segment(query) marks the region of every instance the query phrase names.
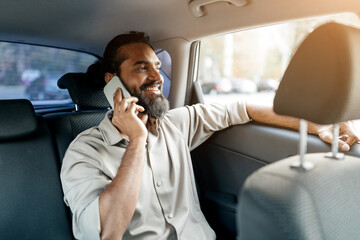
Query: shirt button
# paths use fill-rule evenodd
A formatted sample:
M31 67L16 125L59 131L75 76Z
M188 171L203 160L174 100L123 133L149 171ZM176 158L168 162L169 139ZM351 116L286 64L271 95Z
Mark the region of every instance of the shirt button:
M160 182L159 180L156 184L157 187L160 187L162 184L161 180Z
M168 218L171 219L173 218L173 214L169 213L171 214L168 214Z

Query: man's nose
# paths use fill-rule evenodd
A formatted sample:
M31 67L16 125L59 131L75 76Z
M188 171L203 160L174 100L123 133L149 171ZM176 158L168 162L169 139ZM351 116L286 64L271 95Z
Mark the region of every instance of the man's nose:
M162 81L163 83L163 79L161 75L159 70L157 68L153 67L152 67L150 72L149 75L149 79L155 81Z

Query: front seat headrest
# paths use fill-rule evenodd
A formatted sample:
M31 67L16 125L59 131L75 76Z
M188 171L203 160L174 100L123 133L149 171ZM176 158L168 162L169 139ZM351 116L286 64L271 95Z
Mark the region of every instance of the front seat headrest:
M31 135L35 133L37 129L37 121L35 112L33 106L29 100L23 99L15 99L13 100L0 100L0 141L9 141L26 137Z
M285 73L277 91L274 101L274 111L279 114L295 117L311 121L320 124L328 124L341 122L360 118L360 109L358 105L360 102L360 95L358 92L360 88L360 30L355 28L335 23L327 23L314 30L302 43L294 55Z

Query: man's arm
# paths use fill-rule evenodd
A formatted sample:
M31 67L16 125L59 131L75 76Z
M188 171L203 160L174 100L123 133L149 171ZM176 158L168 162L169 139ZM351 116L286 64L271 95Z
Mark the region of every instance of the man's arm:
M123 158L122 162L114 179L102 193L99 198L99 204L101 231L100 235L102 239L121 239L134 213L140 190L145 156L145 147L147 136L147 130L145 125L147 121L147 115L141 115L137 116L136 111L143 112L144 109L134 103L138 100L133 97L122 99L120 89L114 94L114 112L112 122L119 132L128 137L130 141Z
M289 128L297 130L299 129L299 119L291 117L286 116L278 115L274 112L272 104L263 104L248 102L246 105L247 112L250 117L255 121L282 127ZM348 151L353 143L360 141L360 131L356 127L353 121L347 121L349 122L339 123L341 136L339 140L339 147L341 150ZM332 125L321 125L310 122L308 122L308 132L318 135L320 139L326 142L331 143L333 138L332 129Z

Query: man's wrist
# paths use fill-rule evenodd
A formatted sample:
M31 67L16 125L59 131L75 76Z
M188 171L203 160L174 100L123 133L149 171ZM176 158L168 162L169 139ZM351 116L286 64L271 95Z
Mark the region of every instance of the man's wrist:
M131 144L144 145L145 147L146 143L146 137L147 139L146 135L144 136L139 136L131 138L129 140Z
M322 125L311 122L308 122L308 133L318 135L322 132L320 131L323 130L329 127L329 125Z

